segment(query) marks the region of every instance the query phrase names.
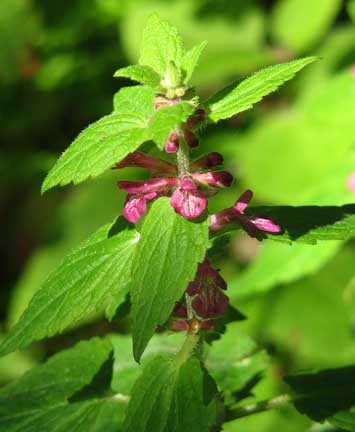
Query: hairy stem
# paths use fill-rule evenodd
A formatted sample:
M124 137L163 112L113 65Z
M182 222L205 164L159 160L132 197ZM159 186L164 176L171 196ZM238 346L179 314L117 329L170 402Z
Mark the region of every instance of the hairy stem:
M190 162L189 157L189 148L183 137L183 136L182 132L180 135L179 144L179 148L177 154L177 160L178 174L180 178L183 177L189 173L189 166Z
M288 403L293 402L291 398L288 394L284 394L276 397L272 399L263 401L229 410L226 415L226 421L230 421L236 419L248 416L254 414L277 408L281 407L288 404Z

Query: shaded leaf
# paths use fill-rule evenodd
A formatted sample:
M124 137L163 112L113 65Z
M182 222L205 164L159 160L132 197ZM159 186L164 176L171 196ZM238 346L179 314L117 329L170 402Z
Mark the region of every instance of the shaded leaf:
M44 283L41 289L37 292L8 337L4 341L0 347L0 354L2 355L24 347L33 341L62 332L65 328L91 313L104 308L109 300L126 284L130 277L132 257L138 240L137 233L134 229L121 229L120 222L113 225L109 224L101 228L77 249L72 252Z

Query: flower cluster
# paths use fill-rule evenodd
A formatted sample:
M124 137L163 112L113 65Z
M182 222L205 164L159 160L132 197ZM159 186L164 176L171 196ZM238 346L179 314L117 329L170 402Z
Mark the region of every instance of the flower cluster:
M188 329L192 320L198 320L201 324L201 328L211 328L212 324L211 320L213 320L223 315L228 305L228 298L223 291L227 289L227 284L216 269L213 268L207 258L198 267L197 273L194 281L190 283L182 300L176 303L174 310L172 314L173 318L171 322L171 328L178 331L184 330Z
M115 166L115 168L121 168L134 166L149 169L151 172L152 177L147 180L138 182L134 181L118 181L118 187L128 193L126 200L123 213L125 218L129 221L133 223L137 222L147 211L147 203L161 196L171 196L170 202L175 211L184 217L189 219L193 219L201 215L207 205L207 198L217 192L218 188L230 186L233 180L233 176L226 171L209 171L205 172L204 170L220 165L223 161L222 156L218 153L210 153L202 157L189 165L189 172L181 176L177 175L177 167L169 162L143 154L139 152L134 152L126 157L125 159Z

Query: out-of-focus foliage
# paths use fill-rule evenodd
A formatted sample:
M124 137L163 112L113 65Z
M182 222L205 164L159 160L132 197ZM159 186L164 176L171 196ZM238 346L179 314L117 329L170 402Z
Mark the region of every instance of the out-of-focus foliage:
M122 207L123 195L116 190L115 181L123 175L114 171L100 179L40 197L40 184L59 153L63 151L84 127L112 111L112 95L127 81L111 78L115 71L137 61L142 29L147 18L153 11L170 20L181 30L189 50L203 39L208 42L192 78L206 99L218 88L271 64L290 61L299 56L321 56L321 60L309 66L293 82L267 98L253 110L219 124L210 136L208 127L197 156L213 147L224 154L227 166L236 176L234 187L210 200L211 211L232 205L243 187L254 190L256 205L342 205L354 202L355 195L347 188L347 179L355 170L355 80L351 70L355 60L355 1L325 1L161 0L80 0L57 2L42 0L2 0L0 4L0 140L0 164L2 175L0 194L2 233L1 264L1 321L4 329L12 327L40 285L70 250L104 224L113 221ZM282 392L279 376L297 369L335 367L353 363L355 356L354 242L320 244L316 246L279 244L272 242L258 244L235 232L231 248L213 258L230 284L228 289L232 302L249 317L234 326L232 335L228 330L225 339L216 343L216 364L223 365L222 359L234 360L233 374L242 382L248 373L260 373L265 365L265 379L255 384L245 401L252 401ZM28 351L9 355L0 360L0 382L4 383L19 376L45 356L73 343L80 336L127 330L126 320L115 321L109 326L101 321L101 315L94 314L61 337L37 345ZM283 409L227 423L224 431L295 432L313 430L311 422L292 409ZM231 350L229 346L246 340L246 333L272 354L274 361L269 365L264 350L248 364L248 343L244 353ZM222 369L215 369L214 376L219 385L226 380ZM126 169L123 176L137 178L138 172ZM116 376L116 391L123 391Z

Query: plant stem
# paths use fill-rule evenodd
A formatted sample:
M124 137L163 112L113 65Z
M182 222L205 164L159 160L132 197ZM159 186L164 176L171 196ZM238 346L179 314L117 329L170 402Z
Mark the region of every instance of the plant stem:
M281 407L288 404L292 401L291 397L287 394L284 394L269 400L262 401L252 404L229 410L226 415L226 421L229 421L247 416L254 414Z
M200 338L199 333L197 329L191 329L188 333L184 343L182 347L178 353L177 354L176 359L176 363L179 365L183 363L194 351L198 343Z
M177 154L177 164L179 177L181 178L188 174L189 172L189 166L190 162L189 157L189 148L183 136L183 131L180 133L179 146Z

